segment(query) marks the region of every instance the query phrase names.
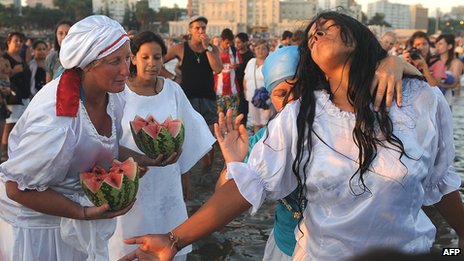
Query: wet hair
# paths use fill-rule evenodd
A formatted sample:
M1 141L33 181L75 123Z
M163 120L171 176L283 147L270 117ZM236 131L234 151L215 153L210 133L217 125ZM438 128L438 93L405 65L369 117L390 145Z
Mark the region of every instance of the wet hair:
M132 55L136 55L140 49L140 48L143 44L148 43L154 42L158 44L161 48L162 53L163 57L167 52L167 48L165 44L163 39L157 34L154 33L150 31L144 31L137 34L132 38L130 46ZM131 63L129 68L130 72L131 77L132 76L136 75L137 70L136 66Z
M238 33L235 37L240 39L243 42L248 42L249 40L249 38L247 34L243 32Z
M41 40L35 40L32 46L33 50L34 49L38 48L38 45L42 44L46 46L47 48L47 43L45 41Z
M299 47L300 59L296 75L297 80L293 89L294 97L301 97L301 104L297 119L297 153L292 168L298 182L297 190L299 207L303 206L306 190L305 185L307 177L307 168L311 159L311 149L313 145L312 135L324 143L322 139L313 128L316 110L316 100L314 90L325 90L332 96L325 74L312 58L308 45L308 33L313 25L319 26L329 20L334 21L340 28L340 37L345 44L354 48L344 64L356 65L355 69L349 69L347 99L354 108L356 120L353 132L353 140L359 150L358 157L358 167L349 180L349 185L352 193L357 196L370 191L365 184L365 175L369 170L370 166L377 154L379 146L387 146L385 142L391 144L390 148L400 151L400 158L405 154L404 147L401 141L393 133L392 122L386 110L385 100L382 101L379 112L374 112L370 107L375 98L370 91L378 63L387 56L387 52L383 49L375 36L368 28L352 17L335 11L319 13L310 23L305 30L305 37ZM377 131L382 132L382 138L378 138ZM309 155L304 156L306 148Z
M229 28L225 28L221 33L221 35L220 36L222 40L226 40L226 39L232 42L234 38L233 33Z
M58 54L60 51L61 47L59 43L58 44L58 39L57 35L58 29L61 25L69 25L71 27L73 24L74 23L68 20L63 20L58 22L55 28L54 35L54 49Z
M430 49L431 43L429 38L427 34L421 31L417 31L409 38L408 43L408 45L412 48L414 48L414 40L416 39L423 38L427 41L429 45L429 49L427 54L426 57L424 57L427 63L428 63L431 57Z
M445 64L447 69L448 68L451 66L451 63L454 58L455 40L455 36L452 34L441 34L441 35L437 37L436 41L435 41L436 43L441 40L444 39L445 41L448 45L452 45L452 47L449 51L448 49L448 57Z

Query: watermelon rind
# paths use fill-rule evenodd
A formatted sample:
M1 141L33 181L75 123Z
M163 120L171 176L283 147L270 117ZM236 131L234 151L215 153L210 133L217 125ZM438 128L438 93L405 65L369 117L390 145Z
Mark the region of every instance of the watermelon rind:
M98 191L94 192L86 185L85 179L82 179L82 174L89 174L89 172L81 174L81 185L85 194L95 206L100 206L106 203L110 205L111 210L119 210L128 206L134 199L137 193L139 184L138 185L139 180L138 165L131 157L122 163L118 161L113 163L108 175L115 177L120 176L123 181L118 184L113 184L106 179L102 183ZM125 173L126 168L130 173ZM119 166L123 166L122 170Z

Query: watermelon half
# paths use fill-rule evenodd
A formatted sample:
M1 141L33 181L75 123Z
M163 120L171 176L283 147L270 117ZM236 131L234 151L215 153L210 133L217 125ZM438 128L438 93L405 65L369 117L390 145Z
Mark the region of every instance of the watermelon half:
M134 120L130 122L130 125L133 138L138 148L150 158L155 158L159 156L159 154L163 154L163 161L172 153L180 150L183 144L185 136L185 130L182 121L178 119L174 119L170 116L161 124L150 114L144 119L136 114Z
M80 176L81 185L86 195L95 206L100 206L108 202L112 210L119 210L128 206L134 199L138 190L138 164L131 158L129 158L123 162L120 162L114 159L109 171L98 165L94 166L90 172L81 173Z

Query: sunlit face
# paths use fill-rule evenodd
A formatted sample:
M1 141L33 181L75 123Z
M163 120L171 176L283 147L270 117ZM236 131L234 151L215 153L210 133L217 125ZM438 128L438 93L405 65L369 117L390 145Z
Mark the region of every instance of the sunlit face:
M395 38L390 35L385 35L381 38L380 43L383 49L387 51L387 52L391 50L393 47L395 43Z
M113 93L121 92L125 86L125 81L129 74L130 51L129 46L129 42L124 43L121 47L111 54L93 63L97 64L87 66L84 70L84 78L93 85L97 86L101 91Z
M429 47L430 47L428 42L427 39L423 38L415 38L413 42L413 47L421 51L422 56L425 58L429 51Z
M201 35L207 34L206 33L206 23L202 21L196 21L191 24L189 28L189 32L191 35L191 39L195 41L201 41Z
M286 96L289 95L288 98L287 102L289 102L294 99L293 95L294 94L290 93L294 83L297 81L295 80L287 80L279 83L272 91L270 95L270 98L273 105L277 112L281 111L283 107Z
M11 37L10 41L8 41L8 51L12 53L17 53L21 51L23 41L22 40L19 36L15 35Z
M260 45L255 46L254 50L256 55L256 58L260 59L264 59L263 60L267 57L269 53L269 49L268 49L267 45L263 44L258 44Z
M42 43L38 44L34 50L33 49L35 59L40 60L41 60L45 59L48 53L48 49L46 45Z
M246 50L247 48L247 42L244 42L239 39L241 38L236 37L234 40L235 47L239 50Z
M340 34L340 26L333 20L329 20L321 19L319 23L314 23L308 33L308 46L311 52L311 56L316 63L324 72L328 73L326 70L337 66L344 65L349 54L354 50L354 46L350 46L342 41Z
M163 63L161 46L155 42L148 42L141 45L136 55L132 55L131 61L134 66L135 64L137 71L137 76L146 80L150 80L158 76L162 67Z
M56 34L57 40L60 47L63 40L66 36L67 35L70 28L71 27L67 24L62 24L58 26Z
M446 53L453 47L450 43L449 45L443 37L440 41L436 42L435 46L436 48L437 53L440 54Z

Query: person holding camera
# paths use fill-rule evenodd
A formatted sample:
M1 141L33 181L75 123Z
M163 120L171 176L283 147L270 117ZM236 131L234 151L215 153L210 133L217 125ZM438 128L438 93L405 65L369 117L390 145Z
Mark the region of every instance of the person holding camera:
M408 45L411 49L407 51L403 52L403 58L412 64L422 72L427 81L430 86L437 86L447 77L446 74L445 64L440 60L440 57L432 55L430 51L430 41L426 33L420 31L416 31L411 37L408 41Z

